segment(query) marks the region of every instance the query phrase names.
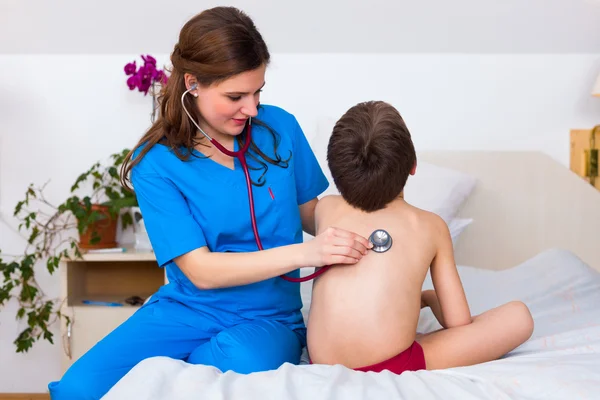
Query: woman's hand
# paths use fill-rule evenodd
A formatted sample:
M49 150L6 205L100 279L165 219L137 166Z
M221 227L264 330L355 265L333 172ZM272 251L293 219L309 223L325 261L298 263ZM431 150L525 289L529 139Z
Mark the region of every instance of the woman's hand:
M310 267L319 267L337 264L354 264L360 260L372 248L372 244L365 238L352 232L337 228L329 227L313 239L304 243L303 250L303 266Z

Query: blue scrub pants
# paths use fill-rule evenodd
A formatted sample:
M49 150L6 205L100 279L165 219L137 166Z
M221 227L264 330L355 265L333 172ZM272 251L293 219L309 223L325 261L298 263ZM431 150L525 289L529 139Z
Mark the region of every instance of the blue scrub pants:
M48 384L52 400L98 400L131 369L139 362L152 356L165 356L186 361L192 364L201 364L214 366L223 371L231 370L240 373L248 373L276 369L286 362L298 364L305 339L305 329L300 329L297 333L281 323L273 320L247 320L228 312L211 315L166 298L158 298L141 307L135 314L97 344L71 366L60 381Z

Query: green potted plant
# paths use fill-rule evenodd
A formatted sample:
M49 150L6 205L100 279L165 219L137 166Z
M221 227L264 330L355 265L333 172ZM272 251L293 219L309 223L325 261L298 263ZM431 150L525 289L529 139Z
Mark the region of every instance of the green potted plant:
M63 317L69 325L70 319L60 312L61 300L47 298L36 281L35 266L43 262L50 274L54 273L63 259L82 258L82 251L92 248L115 247L117 219L121 218L122 228L126 228L133 223L131 214L122 210L137 206L136 196L122 187L119 178L119 169L129 151L125 149L110 156L110 162L106 165L97 162L78 177L70 189L70 197L58 205L51 204L44 196L45 185L40 187L30 184L26 191L24 199L15 205L14 216L20 221L19 231L24 232L27 239L27 245L22 255L10 257L5 261L0 248L0 272L3 278L0 288L0 308L13 297L20 304L16 316L18 320L27 319L27 326L14 341L17 352L26 352L38 340L43 338L53 344L53 334L48 328Z

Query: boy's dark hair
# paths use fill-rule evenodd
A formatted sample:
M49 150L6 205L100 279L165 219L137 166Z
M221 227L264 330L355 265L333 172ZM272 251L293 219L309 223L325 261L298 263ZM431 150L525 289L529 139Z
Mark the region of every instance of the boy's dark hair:
M382 101L370 101L357 104L348 110L335 124L327 149L327 160L334 182L345 201L354 207L367 212L375 211L383 208L402 193L408 177L416 161L416 155L410 134L399 112L391 105Z

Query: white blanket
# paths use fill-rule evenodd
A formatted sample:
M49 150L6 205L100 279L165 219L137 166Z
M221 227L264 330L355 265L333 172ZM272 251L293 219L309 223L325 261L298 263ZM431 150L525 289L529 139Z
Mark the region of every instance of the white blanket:
M229 372L223 373L213 367L187 364L181 361L160 357L145 360L132 369L103 399L107 400L124 399L154 400L163 399L183 400L212 399L338 399L342 400L381 399L600 399L600 274L587 266L571 253L558 250L549 250L512 269L498 272L481 270L469 267L458 267L473 315L511 300L522 300L530 307L535 323L535 330L531 339L502 359L474 366L435 371L406 372L398 376L385 371L378 374L357 372L340 366L300 365L283 364L278 370L244 375ZM421 312L419 331L426 332L440 328L428 308ZM429 276L423 288L432 288Z

